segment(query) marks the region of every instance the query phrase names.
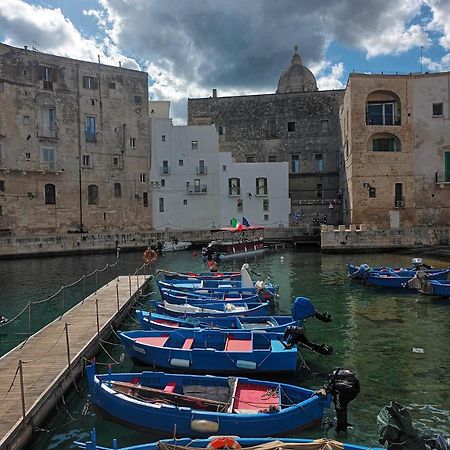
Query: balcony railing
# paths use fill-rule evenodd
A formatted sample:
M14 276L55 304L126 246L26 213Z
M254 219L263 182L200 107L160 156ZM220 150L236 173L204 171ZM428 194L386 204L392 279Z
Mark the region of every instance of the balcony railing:
M390 115L382 114L366 113L366 125L381 126L401 126L401 114L396 114Z
M55 163L54 161L52 162L41 162L40 165L40 170L42 170L48 172L56 172L60 171L60 168L56 161Z
M187 194L207 194L207 185L205 184L197 186L187 186Z
M56 138L58 137L57 128L56 124L45 127L44 127L38 130L37 135L38 133L38 137L52 138Z
M450 185L450 169L447 171L439 171L435 172L435 182L436 184L449 183Z

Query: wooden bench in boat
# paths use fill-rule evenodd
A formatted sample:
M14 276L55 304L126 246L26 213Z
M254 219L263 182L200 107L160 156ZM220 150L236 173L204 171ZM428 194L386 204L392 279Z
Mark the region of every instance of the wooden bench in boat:
M186 338L185 342L183 344L182 349L187 350L191 349L192 346L194 341L194 338Z
M225 345L225 351L232 352L251 352L253 349L252 340L250 339L239 339L232 336L228 336Z
M153 346L158 347L164 347L165 344L169 338L169 336L167 335L163 335L161 336L141 337L135 338L135 342L139 343Z

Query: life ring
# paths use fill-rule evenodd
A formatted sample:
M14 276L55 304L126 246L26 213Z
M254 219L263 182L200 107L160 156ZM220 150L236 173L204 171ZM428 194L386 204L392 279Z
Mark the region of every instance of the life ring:
M156 262L157 260L157 254L155 250L151 249L147 249L144 253L143 258L144 258L144 262L148 264L152 264Z
M215 439L210 442L207 447L209 449L216 449L214 450L223 449L239 449L242 447L241 446L235 439L231 437L224 436Z

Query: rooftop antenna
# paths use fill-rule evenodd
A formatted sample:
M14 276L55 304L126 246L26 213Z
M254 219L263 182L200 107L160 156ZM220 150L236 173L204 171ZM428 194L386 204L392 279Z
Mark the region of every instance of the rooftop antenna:
M423 48L425 47L421 46L420 49L420 72L422 75L423 71L423 66L422 68L423 64Z
M39 45L34 39L32 42L32 50L34 51L38 51L36 47L36 46L40 46Z

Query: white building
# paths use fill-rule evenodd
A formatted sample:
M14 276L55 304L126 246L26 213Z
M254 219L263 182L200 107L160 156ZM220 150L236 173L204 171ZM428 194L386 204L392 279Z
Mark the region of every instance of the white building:
M288 226L290 203L288 192L288 163L235 163L230 152L219 152L218 135L215 126L207 125L183 126L174 126L169 116L169 102L150 102L151 159L150 182L152 189L153 225L154 229L207 229L220 226L229 226L231 218L235 217L240 222L244 216L252 225L261 225L269 227Z

